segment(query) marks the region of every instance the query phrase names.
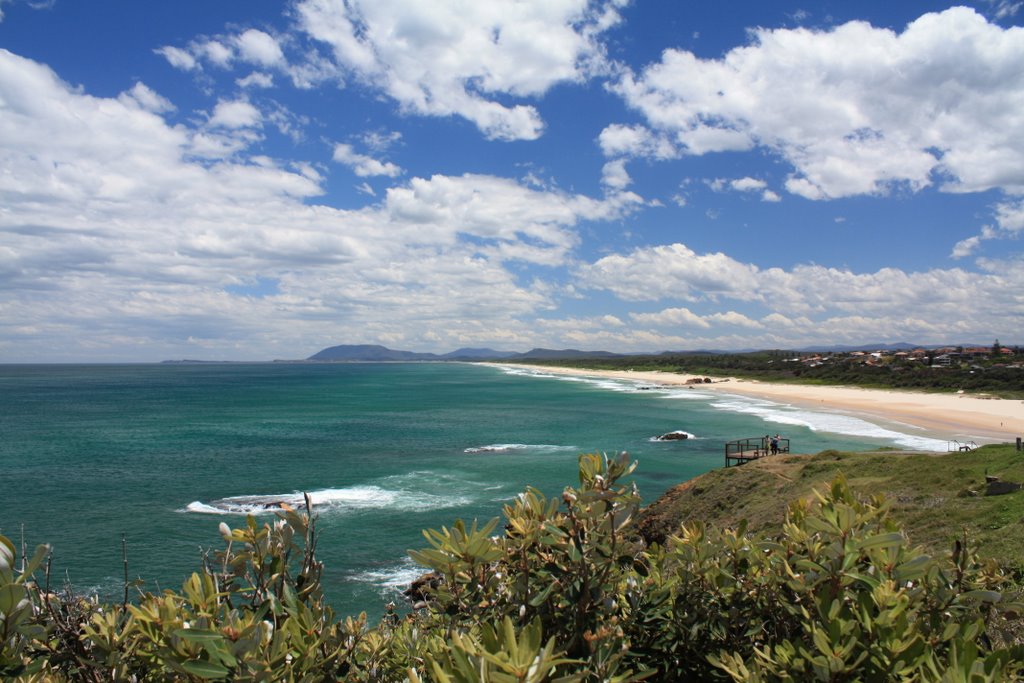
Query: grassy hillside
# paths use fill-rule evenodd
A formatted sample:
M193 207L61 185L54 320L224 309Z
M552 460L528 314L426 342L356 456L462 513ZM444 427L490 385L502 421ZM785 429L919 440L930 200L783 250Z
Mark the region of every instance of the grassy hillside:
M830 482L841 472L858 494L882 494L913 543L923 545L931 554L948 552L952 542L966 531L982 557L991 557L1019 570L1024 568L1024 544L1019 543L1024 527L1024 490L1000 496L985 496L986 475L999 476L1003 481L1024 482L1024 453L1018 453L1012 445L989 445L967 453L920 454L891 451L852 453L825 451L815 455L793 455L769 457L737 467L716 470L673 488L645 509L638 525L646 540L661 541L684 521L701 520L710 525L731 526L746 517L753 531L779 528L790 501L811 496L814 490L826 491Z

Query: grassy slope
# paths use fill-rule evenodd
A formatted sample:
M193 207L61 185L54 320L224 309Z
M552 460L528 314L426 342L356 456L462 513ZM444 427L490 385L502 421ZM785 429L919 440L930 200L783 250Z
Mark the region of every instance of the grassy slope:
M638 525L647 540L661 540L686 520L701 520L709 524L731 526L746 517L752 531L776 529L783 523L788 502L813 495L813 490L825 490L836 476L842 473L856 490L865 495L882 494L891 505L892 514L901 523L912 543L923 545L932 553L945 553L965 529L983 557L993 557L1010 566L1024 568L1024 545L1020 541L1024 526L1024 490L1001 496L984 496L986 474L998 476L1005 481L1024 482L1024 453L1017 453L1013 445L992 445L968 453L928 454L894 452L842 453L827 451L811 456L774 456L737 467L716 470L673 488L644 510ZM978 497L966 494L971 490L979 492Z

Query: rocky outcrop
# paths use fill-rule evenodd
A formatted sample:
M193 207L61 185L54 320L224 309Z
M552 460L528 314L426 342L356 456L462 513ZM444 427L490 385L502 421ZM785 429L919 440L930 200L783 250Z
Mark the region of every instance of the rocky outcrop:
M657 441L667 441L684 440L693 438L693 435L684 431L678 430L664 434L656 438Z

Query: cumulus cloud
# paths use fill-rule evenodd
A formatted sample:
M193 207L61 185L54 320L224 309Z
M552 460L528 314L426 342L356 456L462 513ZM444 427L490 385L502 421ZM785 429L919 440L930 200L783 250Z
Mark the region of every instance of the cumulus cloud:
M973 236L960 241L954 246L950 256L954 259L959 259L971 255L977 248L981 241L981 236Z
M157 54L161 54L171 66L184 71L191 71L196 69L200 66L197 60L188 50L172 46L164 46L154 50Z
M794 168L785 189L810 200L892 192L893 188L914 192L934 184L949 192L974 192L997 188L1010 192L1024 192L1024 74L1024 28L1001 29L970 8L958 7L921 16L899 33L855 20L826 31L805 29L753 29L751 44L733 49L720 59L703 59L680 49L665 50L660 61L635 74L627 73L613 89L646 118L648 128L610 126L601 137L604 152L652 156L650 139L670 139L677 154L696 155L761 146L778 154Z
M618 2L602 0L567 0L559 2L461 3L447 1L424 3L413 0L302 0L295 8L301 30L330 47L336 65L370 87L382 90L408 111L429 116L457 115L473 122L488 138L505 140L536 139L544 130L540 115L532 105L505 103L510 98L537 98L558 83L579 82L607 68L598 36L619 21Z
M34 359L157 360L186 353L197 342L220 357L302 357L326 343L370 338L423 345L430 330L434 347L464 339L525 340L521 317L551 309L557 288L539 277L521 278L521 266L565 267L578 243L577 226L582 220L610 220L628 214L640 201L626 192L600 199L525 186L514 180L483 175L431 176L389 188L379 203L345 210L317 203L323 180L313 166L238 151L234 156L195 161L195 149L221 131L226 137L260 124L258 112L237 100L222 100L207 123L170 125L158 112L161 96L140 84L115 98L94 97L63 82L45 66L0 49L0 155L8 172L0 175L0 285L8 294L0 300L0 343L10 361L12 349L30 349ZM273 281L275 286L262 293L242 293L238 284Z
M809 264L797 265L791 269L763 268L718 253L700 254L681 244L639 248L627 254L612 254L577 268L577 287L607 291L622 300L632 302L689 302L687 307L669 307L656 314L633 315L634 321L654 326L670 323L693 327L717 327L724 323L754 327L759 324L779 329L785 319L799 319L814 329L803 334L833 341L854 338L858 331L848 326L855 321L866 326L859 331L861 340L880 338L881 328L897 337L944 340L953 332L943 324L976 334L981 330L1012 338L1013 322L1024 315L1024 297L1007 297L1006 292L1021 291L1024 275L1019 268L995 268L980 274L956 268L909 272L891 267L864 273ZM750 310L702 315L693 311L693 305L720 304L727 301L741 303ZM778 339L798 340L792 334Z
M253 72L242 78L236 79L236 84L241 88L269 88L273 86L273 76L264 72Z
M749 177L742 178L733 180L729 183L732 189L742 192L756 191L765 189L768 185L765 181Z
M608 162L604 166L602 172L602 184L609 188L620 190L629 186L633 182L625 167L625 160L621 159Z
M265 32L255 29L249 29L233 38L233 42L239 53L239 57L245 61L265 67L279 66L285 64L285 57L277 39Z
M262 116L259 110L246 100L221 100L216 105L209 119L209 126L233 129L259 127L262 122Z
M698 315L694 313L689 309L684 307L667 308L655 313L632 313L630 318L639 324L657 327L669 326L674 327L684 327L709 328L710 324Z
M610 290L623 299L631 301L648 301L668 298L686 301L695 301L724 295L736 299L753 299L757 297L759 270L754 266L741 263L722 253L698 254L681 243L638 249L628 255L612 254L580 268L579 274L582 282L591 287Z
M298 50L291 46L292 59L284 52L289 45L291 36L286 35L279 37L255 28L250 28L243 31L213 36L202 36L190 41L183 47L167 45L157 48L155 52L163 56L171 66L180 70L205 74L204 65L212 66L215 71L246 67L258 69L235 80L241 88L267 88L273 86L273 76L271 72L284 74L296 88L310 89L326 81L340 78L337 68L315 49Z
M139 81L129 90L121 94L118 99L123 103L132 103L148 111L159 114L174 111L175 107L171 102L154 91Z
M1003 230L1009 233L1016 233L1024 230L1024 200L1018 200L1000 203L996 207L996 220L999 227Z
M383 162L366 155L355 152L352 146L347 144L337 144L334 149L333 160L350 167L357 176L362 177L379 176L396 177L402 174L403 170L398 166L390 162Z
M649 157L661 160L671 159L679 156L679 152L668 137L663 134L656 134L644 126L634 125L611 124L603 129L598 138L599 145L605 157Z

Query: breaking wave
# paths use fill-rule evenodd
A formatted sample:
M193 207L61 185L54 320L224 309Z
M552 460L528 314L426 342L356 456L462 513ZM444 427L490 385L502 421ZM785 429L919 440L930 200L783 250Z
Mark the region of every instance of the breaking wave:
M575 446L565 446L545 444L525 444L510 443L506 444L495 444L466 448L463 452L469 454L492 453L509 453L530 451L533 452L549 452L576 451L579 449Z
M376 586L383 597L392 597L400 593L414 581L427 572L425 568L414 563L410 559L400 563L379 569L368 570L351 574L347 577L354 581Z
M309 495L314 508L320 511L335 511L342 512L384 508L395 510L415 511L455 507L473 502L468 497L456 495L439 495L421 491L390 489L372 485L310 491ZM286 494L247 495L228 497L207 502L193 501L182 510L191 513L241 515L271 513L287 506L296 509L304 507L305 503L302 492L294 492Z
M550 373L534 369L503 366L499 368L506 374L516 376L525 376L535 378L555 379L562 381L590 385L601 389L619 392L662 391L667 387L656 386L647 381L577 375Z
M709 404L713 407L720 410L757 416L766 422L805 427L812 431L883 440L909 449L929 451L946 451L947 441L927 437L908 434L883 427L858 417L840 413L813 411L793 406L760 399L729 395Z

